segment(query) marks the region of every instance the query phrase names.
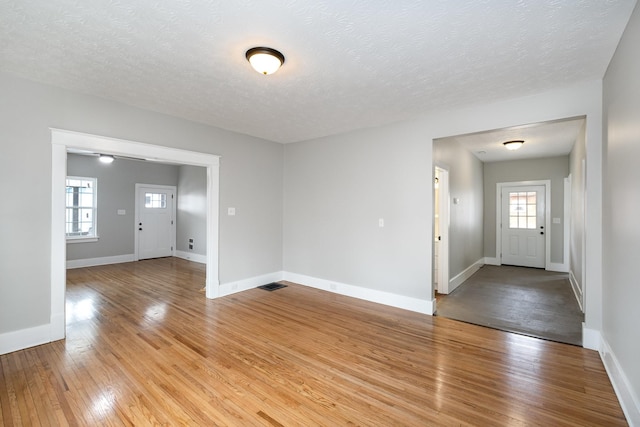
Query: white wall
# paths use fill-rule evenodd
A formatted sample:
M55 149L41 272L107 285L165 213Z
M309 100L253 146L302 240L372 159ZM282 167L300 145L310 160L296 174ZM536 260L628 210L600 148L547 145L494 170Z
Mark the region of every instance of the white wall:
M139 109L114 102L36 83L0 73L0 142L3 154L0 158L0 180L4 194L11 203L3 203L0 209L0 309L0 345L21 331L50 324L51 310L51 194L52 160L51 127L220 155L220 206L223 214L228 206L236 206L238 214L234 217L220 216L220 284L258 276L282 270L282 189L283 149L282 145L188 121Z
M424 191L432 182L430 142L408 125L351 133L309 142L289 144L285 147L285 200L284 253L285 271L356 286L430 301L430 259L432 211L429 192ZM379 219L384 219L384 228L379 228Z
M438 166L447 169L449 173L449 208L450 212L449 233L449 274L450 280L480 261L484 258L483 243L484 238L483 223L483 200L484 196L483 183L483 163L469 151L461 146L458 142L447 139L434 140L433 149L434 163ZM453 198L459 199L457 205L452 202Z
M576 288L581 297L584 291L583 260L583 239L585 235L585 213L584 209L585 195L585 176L586 146L585 135L586 127L583 127L578 136L570 155L571 193L571 199L570 250L570 260L569 267L572 283Z
M536 95L483 105L431 113L413 121L287 145L285 149L284 270L311 277L342 282L367 289L382 290L431 302L433 293L431 271L432 253L432 140L444 137L579 116L587 116L587 131L588 173L592 184L589 189L588 210L592 220L587 248L587 273L591 278L587 294L586 327L597 330L601 328L602 267L601 192L601 168L602 132L601 128L602 88L600 81L591 81ZM378 218L385 218L385 229L377 227Z
M206 255L206 168L193 166L184 165L179 167L178 174L177 228L177 250L190 254L202 255ZM189 249L189 239L193 239L193 249Z
M639 282L640 244L640 169L640 56L637 49L640 44L640 9L637 5L604 78L605 167L604 204L604 275L605 291L603 297L603 327L605 363L612 377L621 401L631 425L640 425L640 336L637 329L640 324L640 286ZM588 217L587 231L591 231L592 218ZM591 277L587 274L587 297ZM587 178L587 188L593 182Z

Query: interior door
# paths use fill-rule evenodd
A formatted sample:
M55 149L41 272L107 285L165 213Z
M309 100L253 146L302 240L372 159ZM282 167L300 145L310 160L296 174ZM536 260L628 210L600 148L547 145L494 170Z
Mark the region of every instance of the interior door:
M169 188L147 187L140 187L138 191L138 219L136 225L138 236L138 259L144 259L173 256L174 228L173 207L175 191Z
M544 229L545 223L545 185L536 185L534 186L506 186L502 188L501 202L502 206L501 225L501 263L511 265L530 267L545 268L546 229Z

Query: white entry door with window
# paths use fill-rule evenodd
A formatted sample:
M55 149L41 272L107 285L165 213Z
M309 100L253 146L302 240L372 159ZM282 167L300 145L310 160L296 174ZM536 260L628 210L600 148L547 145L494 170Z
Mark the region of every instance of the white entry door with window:
M145 259L172 256L175 243L175 208L174 199L176 191L175 187L165 186L147 186L136 184L136 231L137 259Z
M545 226L545 185L532 185L530 186L506 186L502 188L501 199L501 225L501 244L502 264L530 267L545 268L546 233Z

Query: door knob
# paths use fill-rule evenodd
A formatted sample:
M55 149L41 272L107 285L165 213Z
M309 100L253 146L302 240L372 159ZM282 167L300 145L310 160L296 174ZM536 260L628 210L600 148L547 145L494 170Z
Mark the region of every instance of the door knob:
M139 231L142 231L142 227L139 227Z
M539 233L542 235L544 235L544 232L542 231Z

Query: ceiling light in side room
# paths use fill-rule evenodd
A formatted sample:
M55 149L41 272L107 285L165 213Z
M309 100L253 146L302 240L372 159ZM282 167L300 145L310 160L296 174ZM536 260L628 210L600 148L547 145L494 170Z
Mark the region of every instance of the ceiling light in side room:
M112 155L108 155L100 154L99 159L100 162L102 163L109 164L113 162L114 161L114 157Z
M249 49L246 53L246 58L254 69L258 72L265 75L273 74L284 64L285 59L282 53L274 49L266 47L256 47Z
M512 151L515 150L519 149L524 144L524 140L510 140L512 141L507 141L502 144L507 148L507 149Z

